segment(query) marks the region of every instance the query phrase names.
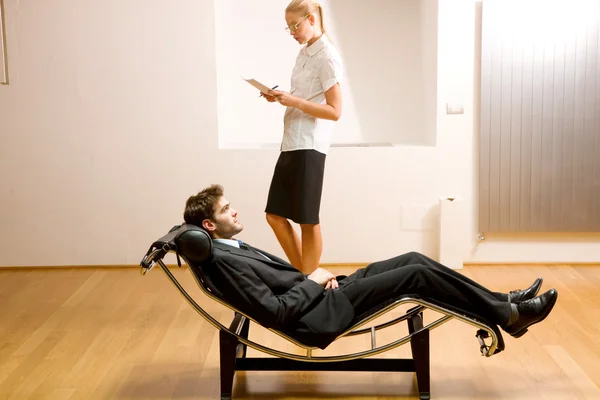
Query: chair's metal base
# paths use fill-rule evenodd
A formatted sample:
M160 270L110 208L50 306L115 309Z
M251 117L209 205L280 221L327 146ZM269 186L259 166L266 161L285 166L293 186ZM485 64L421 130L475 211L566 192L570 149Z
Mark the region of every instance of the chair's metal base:
M430 399L430 353L429 332L453 318L478 328L476 335L479 342L482 356L490 357L504 349L504 343L497 327L484 321L480 317L469 315L464 311L443 307L421 299L409 296L394 299L390 299L390 303L370 312L365 317L359 316L355 322L336 339L364 334L371 334L371 350L331 356L313 356L312 351L317 348L299 342L287 334L274 329L269 330L305 350L305 355L279 351L248 339L250 321L257 322L216 295L206 283L206 278L200 266L183 257L199 286L207 297L232 310L236 314L229 328L223 325L208 313L189 295L163 262L163 257L169 252L174 251L179 256L174 239L176 232L172 229L169 234L154 243L142 261L142 274L147 274L157 263L189 304L206 320L220 332L220 368L221 398L231 400L235 371L246 370L329 371L382 371L415 372L420 400ZM404 320L408 322L409 335L381 346L376 346L376 331L396 325ZM408 310L405 315L385 323L367 328L362 327L404 303L414 303L418 305ZM372 357L390 350L409 342L410 341L413 359L377 359ZM423 326L423 312L425 308L440 313L442 317ZM270 358L246 358L247 346L272 357ZM485 339L491 339L491 345L486 344Z
M422 313L418 313L407 320L409 333L417 332L411 339L412 359L382 359L370 358L331 362L310 362L279 358L246 357L246 345L240 342L237 337L224 330L220 330L220 376L221 400L232 400L233 382L236 371L367 371L390 372L415 372L420 400L430 400L430 372L429 329L423 329ZM248 338L250 321L237 313L228 330L239 333L241 337Z

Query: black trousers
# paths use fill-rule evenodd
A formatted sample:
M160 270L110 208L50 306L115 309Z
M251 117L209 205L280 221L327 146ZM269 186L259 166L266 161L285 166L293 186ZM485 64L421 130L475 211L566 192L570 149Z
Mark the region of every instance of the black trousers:
M501 327L506 326L510 317L511 309L507 294L503 293L493 292L459 273L419 253L412 252L386 260L376 262L358 270L339 281L339 288L348 298L353 305L357 316L374 308L384 302L403 295L415 295L422 299L441 306L446 305L458 311L463 311L474 316L478 316Z

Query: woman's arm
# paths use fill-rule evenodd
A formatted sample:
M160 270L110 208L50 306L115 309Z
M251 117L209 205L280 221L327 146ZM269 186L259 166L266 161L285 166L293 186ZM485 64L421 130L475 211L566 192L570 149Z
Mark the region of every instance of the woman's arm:
M301 98L282 91L271 91L271 95L284 106L289 106L297 108L304 112L317 118L336 121L341 117L342 109L342 95L339 83L337 83L325 92L326 104L320 104L312 103Z

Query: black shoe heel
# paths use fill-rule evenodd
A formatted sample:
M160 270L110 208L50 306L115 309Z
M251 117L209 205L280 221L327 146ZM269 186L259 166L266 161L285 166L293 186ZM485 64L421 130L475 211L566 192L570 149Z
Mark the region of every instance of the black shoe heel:
M515 338L519 338L525 334L525 333L529 330L526 328L522 330L511 335L511 336Z

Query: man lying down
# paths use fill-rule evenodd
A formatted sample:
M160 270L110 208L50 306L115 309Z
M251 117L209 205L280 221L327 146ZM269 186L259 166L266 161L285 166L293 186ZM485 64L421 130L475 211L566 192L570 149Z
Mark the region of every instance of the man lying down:
M494 292L453 270L419 253L412 252L389 259L372 263L348 276L336 276L320 267L309 275L305 275L287 262L265 251L256 248L233 238L244 229L238 218L238 213L224 196L222 185L212 185L187 199L184 214L185 222L205 229L212 236L214 257L205 270L217 288L233 306L255 319L263 326L284 332L306 344L324 349L350 326L353 318L385 302L403 295L412 295L433 303L464 311L498 326L517 339L525 334L530 326L545 319L557 301L558 293L554 288L536 297L543 281L539 277L529 288L506 293Z

